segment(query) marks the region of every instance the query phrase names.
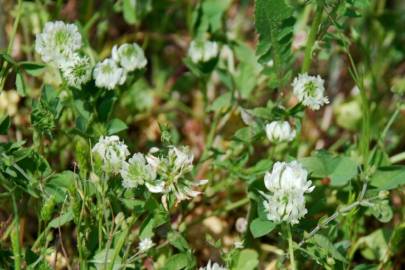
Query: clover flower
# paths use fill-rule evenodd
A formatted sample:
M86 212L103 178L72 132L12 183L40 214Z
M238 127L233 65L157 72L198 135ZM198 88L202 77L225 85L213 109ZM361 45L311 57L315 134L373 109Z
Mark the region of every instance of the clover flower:
M91 78L92 65L91 64L90 59L87 55L82 56L76 53L74 53L69 61L61 65L61 69L63 76L66 80L69 86L73 87L78 88L82 85L88 82Z
M272 172L267 172L265 175L264 180L266 188L270 191L270 195L268 194L262 193L266 199L264 202L265 211L267 212L267 218L272 221L279 222L285 222L295 224L307 213L307 209L305 207L305 201L304 194L312 192L315 186L311 186L312 182L307 180L308 173L296 160L289 163L283 162L276 162L273 167Z
M205 267L200 267L199 270L227 270L227 268L223 266L221 266L217 263L212 263L210 259Z
M159 181L155 181L154 184L146 183L146 185L150 192L155 192L164 193L162 200L164 202L168 193L174 193L178 202L195 197L201 193L193 189L195 187L207 183L207 180L201 180L197 182L191 180L190 174L193 168L193 156L187 147L182 147L178 148L171 145L167 154L168 155L158 156L154 153L150 153L146 157L148 164L155 168L159 177Z
M214 41L192 41L189 48L188 52L188 56L191 58L192 62L196 63L207 62L214 58L218 56L219 50L218 43Z
M104 61L97 63L93 72L93 78L94 76L96 86L101 88L105 88L110 90L114 89L118 85L124 84L126 78L126 74L123 69L119 67L112 59L105 59Z
M131 44L122 44L120 47L114 46L112 50L112 56L113 60L120 64L124 69L128 72L138 69L141 69L145 67L147 63L147 59L145 57L143 50L138 44L135 43Z
M114 135L115 136L110 136L100 137L98 143L93 147L92 152L97 155L102 159L104 168L107 172L111 172L115 174L120 172L122 165L125 161L129 154L128 148L125 143L121 142L119 137Z
M35 48L36 52L41 55L42 60L45 62L53 62L59 66L69 61L69 57L77 50L81 48L82 44L82 39L80 34L76 25L72 24L66 24L61 21L57 21L53 22L46 22L43 32L36 35Z
M149 186L150 184L149 189L155 191L162 191L162 184L159 185L155 180L157 176L156 169L146 162L144 155L140 153L135 153L133 157L128 160L128 162L124 162L120 171L121 176L123 179L122 185L126 188L134 188L140 185L144 185L146 182Z
M266 134L268 138L271 142L288 142L292 141L295 137L296 136L296 132L295 130L291 128L289 122L285 121L274 121L268 124L267 124L265 128Z
M144 238L146 239L141 240L138 246L139 250L139 252L145 252L152 248L154 245L153 241L149 238Z
M324 86L324 80L319 76L310 76L306 73L300 74L294 80L292 84L294 94L302 104L309 107L313 110L319 110L321 106L329 103L328 97L324 96L325 89Z

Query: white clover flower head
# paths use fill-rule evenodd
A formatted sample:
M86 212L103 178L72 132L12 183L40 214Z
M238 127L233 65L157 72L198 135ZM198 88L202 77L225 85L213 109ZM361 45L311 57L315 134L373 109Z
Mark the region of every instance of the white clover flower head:
M109 136L101 137L96 145L92 148L92 153L96 154L102 159L104 168L107 172L111 172L115 174L119 173L126 159L129 155L128 147L122 142L118 136L112 135L114 136Z
M169 153L169 159L171 159L174 163L174 170L177 171L181 172L183 174L191 171L193 167L193 164L192 164L194 157L190 150L186 147L182 147L178 148L174 146L170 148Z
M97 63L94 69L93 74L93 78L94 76L96 86L100 88L105 88L109 90L115 89L114 88L118 85L119 85L123 83L122 78L124 75L124 70L117 65L112 59L106 59L101 62Z
M210 259L205 267L200 267L199 270L227 270L227 268L223 266L222 266L215 262L216 263L212 263Z
M151 182L155 180L157 175L156 173L156 169L146 162L144 155L140 153L135 153L127 162L123 162L122 167L120 171L121 176L123 180L122 184L124 188L134 188L138 186L138 185L142 185L148 182Z
M186 147L180 147L170 146L167 155L156 156L160 153L156 151L150 151L146 158L148 164L157 171L158 177L155 181L146 182L145 184L149 191L155 193L164 193L162 200L164 202L168 193L172 193L176 196L177 202L195 197L199 195L199 191L194 190L195 187L206 184L208 180L202 180L196 181L190 180L190 174L193 168L193 156L190 150Z
M79 88L84 84L88 82L91 78L92 67L91 62L89 57L85 55L82 56L74 52L69 60L65 63L61 65L61 69L63 76L67 82L69 86L76 87L74 88Z
M309 107L313 110L319 110L321 106L329 103L328 97L324 96L325 92L324 81L319 75L315 76L310 76L306 73L300 74L294 80L292 84L294 94L302 104Z
M272 123L266 124L265 129L267 137L270 141L275 143L280 142L289 142L293 140L296 136L296 132L290 125L288 121L274 121L270 122Z
M155 244L153 242L150 238L145 238L141 240L138 247L139 248L139 252L142 252L143 253L147 251L152 248Z
M76 25L72 24L67 24L61 21L57 21L53 22L47 22L44 27L43 32L36 35L35 48L36 51L41 57L44 62L53 62L59 66L67 62L69 57L77 50L81 48L82 44L82 38L80 34Z
M213 41L197 41L193 40L190 44L189 50L188 51L188 55L194 63L202 63L207 62L214 58L218 56L219 51L219 47L217 42Z
M128 72L144 68L147 64L147 60L144 53L143 49L136 43L130 44L125 43L118 47L114 46L112 50L112 58L124 68Z
M295 224L307 213L307 209L305 207L305 201L304 194L312 192L314 188L311 181L307 181L308 172L304 169L300 163L296 161L288 162L276 162L273 167L272 171L265 174L264 180L266 188L270 191L270 195L263 193L266 199L264 202L264 206L267 213L267 218L272 221L279 222L286 222L291 224Z

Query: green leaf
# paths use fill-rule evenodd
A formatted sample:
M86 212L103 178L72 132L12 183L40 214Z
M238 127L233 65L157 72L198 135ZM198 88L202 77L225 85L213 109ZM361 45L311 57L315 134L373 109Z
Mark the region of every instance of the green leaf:
M221 112L225 110L231 106L232 97L232 93L230 92L226 92L226 93L221 95L215 99L213 103L206 109L209 111L216 111Z
M392 166L379 168L371 178L371 182L370 180L371 185L376 187L382 190L387 190L397 188L397 187L405 184L405 166L399 165L397 166Z
M361 264L356 266L352 269L355 270L377 270L378 268L378 266L376 265L365 264Z
M284 74L291 62L292 57L291 52L292 37L294 20L292 17L292 9L287 5L285 0L256 0L255 12L256 22L255 21L256 30L259 35L259 42L256 53L260 57L260 61L264 64L270 60L274 60L274 66L279 75L279 79L284 79Z
M120 257L116 257L114 261L115 262L112 262L112 261L114 257L114 249L104 249L95 254L92 260L91 261L95 266L97 270L103 270L107 269L105 264L107 261L107 266L109 266L113 263L113 267L112 268L113 270L117 270L121 268L121 263L122 259Z
M257 269L257 267L259 263L258 257L258 253L254 250L250 249L243 249L239 254L233 263L233 267L230 269L237 270L250 270Z
M122 120L115 118L110 121L107 126L107 133L108 135L112 135L120 132L127 129L128 127Z
M3 53L0 53L0 57L4 59L7 62L13 66L17 66L18 65L16 61L12 58L13 57L5 52L1 52Z
M381 222L383 223L387 223L388 222L392 219L393 215L393 211L389 204L389 201L387 200L378 200L372 203L374 204L368 209L371 214Z
M268 159L263 159L259 161L254 165L244 170L244 173L248 179L257 179L257 177L263 176L265 172L269 171L271 169L273 162L272 160Z
M16 82L15 80L16 89L19 95L24 97L25 95L26 97L27 91L26 93L26 88L23 76L22 75L20 72L17 72L16 75Z
M175 247L179 250L183 252L189 250L190 248L190 247L187 242L187 241L179 232L173 231L171 233L170 231L167 238L170 244Z
M48 227L54 228L58 228L73 220L73 213L70 211L67 212L53 219L48 225Z
M41 75L43 72L45 68L45 65L32 62L21 62L20 65L20 67L30 75L35 77Z
M254 238L258 238L268 234L269 233L275 228L277 224L267 220L264 220L260 218L255 218L251 223L249 227L251 232L254 237Z
M342 186L348 183L348 181L357 175L357 165L355 161L348 157L344 156L334 156L326 151L318 152L313 156L300 159L300 161L306 169L310 172L312 177L318 178L322 178L329 177L331 181L331 185L336 186Z
M0 134L3 135L7 135L8 131L9 128L11 123L10 118L9 116L5 116L0 119Z
M73 188L75 181L75 174L71 171L65 171L60 173L59 173L52 176L47 182L45 186L45 190L49 195L53 195L55 198L56 202L61 203L64 201L68 190Z
M140 22L152 9L152 0L132 1L134 0L124 0L123 3L123 15L126 22L130 24L136 24Z
M167 261L165 267L162 269L169 270L174 270L187 269L191 269L190 267L192 264L192 258L190 258L190 255L186 253L181 253L170 257Z
M126 22L130 24L135 24L137 21L136 11L135 8L134 1L128 0L124 0L123 3L123 16Z
M370 234L360 238L354 245L351 249L353 255L356 250L361 249L362 256L370 260L378 260L383 259L389 247L389 243L392 232L386 229L378 229Z
M238 70L234 76L234 80L237 88L240 92L243 98L248 98L252 91L256 85L259 74L262 68L258 63L255 55L253 50L241 43L234 47L235 55L239 61Z
M201 8L195 9L194 18L195 23L194 28L196 31L196 36L200 36L205 34L207 32L215 33L221 30L223 25L222 19L225 12L228 8L232 0L223 0L219 1L215 0L206 0L202 1Z
M405 223L403 223L399 225L396 225L390 239L391 250L393 254L395 254L400 251L405 249Z
M141 239L150 238L153 236L153 230L155 226L155 218L154 220L153 216L149 216L143 223L141 226L139 236Z
M342 255L328 238L320 234L315 234L313 238L314 243L315 243L324 251L325 251L337 260L344 262L347 262L346 258Z

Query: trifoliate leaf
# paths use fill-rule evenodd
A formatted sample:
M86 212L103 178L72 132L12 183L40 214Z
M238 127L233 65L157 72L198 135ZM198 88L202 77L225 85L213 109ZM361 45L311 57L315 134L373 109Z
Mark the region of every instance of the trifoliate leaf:
M335 156L327 152L323 151L317 153L313 156L300 159L300 161L306 169L310 172L312 177L319 178L323 178L327 177L330 178L332 186L342 186L348 183L348 181L357 175L357 165L355 161L348 157L343 155Z

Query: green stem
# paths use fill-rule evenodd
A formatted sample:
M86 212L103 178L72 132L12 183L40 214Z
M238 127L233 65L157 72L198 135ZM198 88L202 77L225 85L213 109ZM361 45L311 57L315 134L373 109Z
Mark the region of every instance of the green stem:
M216 131L218 124L219 121L221 117L221 114L219 113L215 115L212 123L207 137L207 141L200 159L200 163L199 163L198 167L208 158L209 152L214 140Z
M13 47L14 43L15 37L20 19L22 12L22 0L19 0L18 2L17 13L16 18L14 22L12 32L10 36L9 45L8 43L7 53L9 54L11 51Z
M292 238L291 225L289 224L287 224L288 241L289 249L289 255L291 268L292 270L296 270L297 269L296 267L294 255L293 241Z
M83 244L83 240L81 236L81 226L84 209L84 203L82 203L82 206L78 224L77 240L78 244L79 259L80 263L80 269L86 270L88 269L86 260L84 259Z
M400 112L400 106L396 106L396 108L394 112L391 116L384 129L383 130L382 134L381 132L380 141L381 145L384 145L384 141L387 134L392 125L399 114Z
M132 218L132 219L127 226L124 233L122 235L117 242L116 247L115 245L113 256L108 268L109 270L113 270L115 260L118 257L121 250L124 245L124 243L129 239L127 239L135 222L137 218L133 217Z
M350 72L352 77L360 91L361 100L362 116L363 114L362 121L362 129L359 146L359 150L362 156L364 169L365 172L368 173L369 154L370 150L369 150L371 135L370 109L369 101L364 84L364 81L362 76L358 71L352 56L348 50L347 53L350 62L351 68Z
M15 37L19 23L22 12L22 0L18 0L17 12L12 31L10 37L9 43L7 49L7 54L10 54L14 44ZM0 80L0 92L3 90L6 79L7 73L7 67L8 63L9 62L5 61L0 70L0 75L1 73Z
M302 73L304 73L308 72L311 64L312 56L312 51L314 43L315 43L318 30L321 23L323 10L323 4L318 4L316 12L315 17L312 23L310 31L306 45L305 53L302 68Z
M14 269L18 270L21 269L21 257L20 236L20 226L18 209L15 196L14 193L11 194L13 207L14 217L14 228L11 233L11 239L14 258Z

